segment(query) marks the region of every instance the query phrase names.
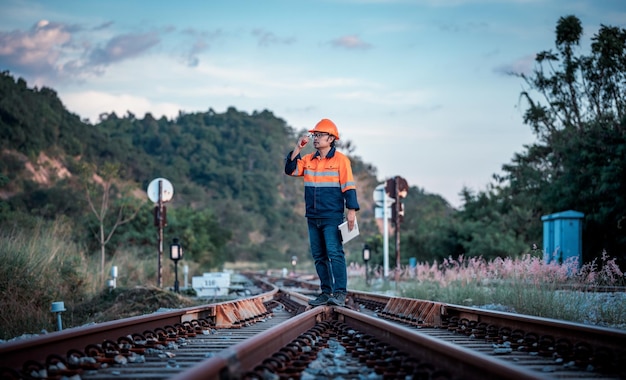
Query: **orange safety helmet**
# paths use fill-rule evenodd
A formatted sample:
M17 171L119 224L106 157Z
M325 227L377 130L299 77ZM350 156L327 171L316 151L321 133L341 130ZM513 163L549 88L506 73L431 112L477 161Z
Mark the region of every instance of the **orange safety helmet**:
M327 119L323 119L317 123L314 129L312 129L308 131L309 133L324 132L334 136L335 140L339 140L339 135L338 130L336 126L331 120Z

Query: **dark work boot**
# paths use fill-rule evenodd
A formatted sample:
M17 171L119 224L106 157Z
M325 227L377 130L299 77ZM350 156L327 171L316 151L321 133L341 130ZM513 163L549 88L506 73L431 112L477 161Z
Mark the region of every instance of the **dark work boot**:
M337 293L333 295L333 297L329 298L327 303L328 305L337 306L345 306L346 298L347 294L340 292L342 293Z
M309 301L309 305L316 306L325 305L331 297L331 295L327 293L323 293L318 296L318 297L314 299Z

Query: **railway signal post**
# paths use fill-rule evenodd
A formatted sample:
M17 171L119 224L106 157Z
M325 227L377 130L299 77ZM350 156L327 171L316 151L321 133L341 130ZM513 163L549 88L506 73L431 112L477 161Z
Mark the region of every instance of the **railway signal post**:
M165 178L157 178L151 181L147 189L148 198L155 203L154 214L154 223L158 230L157 253L157 287L162 288L162 267L163 245L163 229L167 224L165 203L169 202L172 198L174 192L172 184Z
M395 228L395 241L396 263L395 279L398 283L401 268L400 261L400 225L403 220L404 213L404 209L402 201L408 193L408 182L403 177L395 176L395 177L388 179L385 186L385 193L391 198L395 200L392 209L392 222Z

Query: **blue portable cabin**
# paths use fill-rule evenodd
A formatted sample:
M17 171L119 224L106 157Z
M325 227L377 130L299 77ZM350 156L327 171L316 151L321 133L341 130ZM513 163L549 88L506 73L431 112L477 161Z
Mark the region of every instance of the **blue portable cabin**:
M543 243L544 259L545 263L557 262L562 263L571 258L577 258L579 268L582 262L582 221L584 217L583 213L571 210L561 212L542 216L543 226Z

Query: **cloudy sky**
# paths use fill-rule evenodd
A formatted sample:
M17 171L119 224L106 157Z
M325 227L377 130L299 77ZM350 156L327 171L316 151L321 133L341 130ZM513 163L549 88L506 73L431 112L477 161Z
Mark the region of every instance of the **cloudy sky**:
M322 118L330 118L338 125L342 140L350 140L361 159L377 168L380 182L397 174L407 179L410 186L417 186L447 199L455 208L461 205L459 194L463 187L484 191L493 174L534 139L529 127L522 123L523 103L518 102L524 83L508 73L529 73L535 53L554 48L554 31L558 18L572 14L581 19L585 33L583 50L601 24L626 28L626 2L622 0L195 0L169 1L159 0L0 0L0 68L26 80L30 86L53 87L69 110L94 123L101 113L114 111L122 117L129 111L142 118L145 113L173 118L180 112L225 111L229 106L250 113L268 109L296 129L310 128Z

